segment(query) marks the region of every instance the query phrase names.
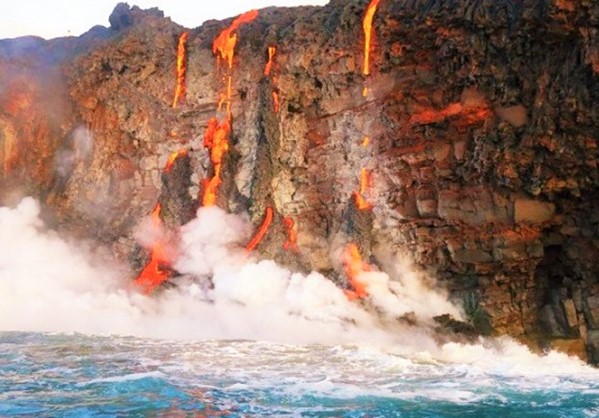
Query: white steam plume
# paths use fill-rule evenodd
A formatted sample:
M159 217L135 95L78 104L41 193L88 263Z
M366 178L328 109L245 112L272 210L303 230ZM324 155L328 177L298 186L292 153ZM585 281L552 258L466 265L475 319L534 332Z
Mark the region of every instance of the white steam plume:
M466 345L454 343L439 345L426 327L417 328L401 325L393 318L412 311L423 320L446 310L457 312L443 297L418 283L419 277L402 270L400 280L392 280L382 272L367 273L362 279L368 282L373 307L366 309L359 303L349 301L342 290L322 275L313 272L306 276L291 272L271 261L256 261L245 256L242 243L246 242L250 227L247 219L226 213L216 208L200 208L197 218L181 229L181 255L175 266L185 276L177 279L177 286L149 297L141 295L131 284L132 273L107 261L80 243L69 243L53 232L44 230L39 217L39 204L27 197L14 209L0 208L0 331L80 332L90 334L114 334L173 339L251 339L300 344L370 344L425 361L469 363L487 369L492 365L514 372L509 365L524 362L535 365L525 369L532 374L541 370L564 373L585 368L580 362L555 353L542 360L514 341Z

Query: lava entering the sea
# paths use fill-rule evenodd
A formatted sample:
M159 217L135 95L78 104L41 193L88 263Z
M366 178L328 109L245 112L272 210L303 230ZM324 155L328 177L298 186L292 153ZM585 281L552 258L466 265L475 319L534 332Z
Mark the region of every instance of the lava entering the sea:
M151 247L151 255L150 260L135 281L136 285L146 294L150 294L172 275L170 270L171 262L170 257L167 253L168 244L162 234L163 224L160 217L161 209L160 203L157 203L151 214L151 223L152 233L158 237L153 243ZM163 170L163 173L170 173L175 162L178 158L187 155L187 150L183 149L170 154Z
M259 244L268 231L273 219L273 207L267 206L266 211L264 219L258 230L254 236L246 246L246 253L252 252Z
M372 267L367 263L363 261L356 243L353 243L346 246L343 253L342 258L343 263L348 280L353 289L346 291L346 296L351 300L367 297L368 295L366 283L360 280L360 275L363 273L372 271Z
M183 32L179 38L177 51L176 86L172 107L176 108L185 95L186 86L186 82L185 78L186 74L186 44L188 36L188 32Z
M158 240L152 245L151 252L151 257L149 262L134 282L141 290L145 294L150 294L159 286L171 276L170 268L170 260L167 256L164 243ZM152 227L155 231L159 231L162 227L162 221L160 217L161 206L158 202L151 214Z

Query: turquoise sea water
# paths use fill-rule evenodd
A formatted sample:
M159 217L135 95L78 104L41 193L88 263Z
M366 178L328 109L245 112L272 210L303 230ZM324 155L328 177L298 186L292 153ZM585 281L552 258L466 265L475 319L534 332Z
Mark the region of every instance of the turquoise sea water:
M464 362L441 362L416 353L407 355L364 345L331 346L311 345L305 346L246 341L179 342L119 337L93 337L76 334L52 334L0 332L0 416L21 416L110 417L114 416L335 417L599 417L599 374L592 369L576 368L568 374L566 365L558 370L554 367L524 370L520 375L518 368L487 364L484 355L474 356Z

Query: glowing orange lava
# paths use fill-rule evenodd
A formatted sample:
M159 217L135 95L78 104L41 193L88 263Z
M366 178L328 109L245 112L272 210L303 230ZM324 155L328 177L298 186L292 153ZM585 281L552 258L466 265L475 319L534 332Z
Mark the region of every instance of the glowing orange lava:
M243 14L236 18L228 28L222 31L213 43L213 53L217 55L217 60L222 59L226 61L228 65L228 71L224 78L226 84L223 92L221 92L217 110L221 111L224 104L226 104L226 117L224 121L220 122L218 118L214 117L209 120L208 126L204 136L204 146L209 149L214 171L213 177L203 181L203 189L202 206L212 206L216 204L217 199L218 189L222 182L222 166L225 154L227 153L229 148L228 141L231 130L231 123L232 73L234 52L237 41L237 35L235 32L242 24L247 23L255 19L258 15L257 9Z
M224 157L229 148L228 142L228 138L230 131L230 123L228 119L221 123L214 117L209 120L207 129L204 136L204 147L208 148L210 152L210 158L213 165L214 171L213 177L204 182L204 192L202 202L202 206L213 206L216 204L218 188L222 182L221 174Z
M272 46L271 46L269 47L268 48L268 60L265 67L264 72L264 76L269 76L272 68L273 62L274 57L276 53L276 47Z
M177 159L187 154L187 150L183 149L182 150L176 151L170 154L168 158L165 166L163 172L166 173L170 173L174 164Z
M164 244L158 241L151 247L151 259L135 281L135 283L141 290L145 294L150 294L172 275L168 269L170 262L165 252ZM161 228L162 224L160 217L160 213L161 209L160 204L157 204L151 214L152 224L153 228L157 230Z
M463 106L459 103L451 103L447 108L440 110L431 109L427 109L419 113L412 115L409 121L410 124L420 125L423 124L429 124L439 122L450 117L460 114L463 110Z
M185 94L186 87L185 83L186 65L186 45L188 34L187 32L183 32L179 38L177 52L177 74L176 87L172 107L175 109L182 99Z
M237 17L227 29L223 30L215 40L213 44L213 53L216 54L218 53L219 57L227 62L229 69L232 69L233 65L234 51L237 41L237 34L235 32L242 24L250 22L258 16L258 10L252 10Z
M268 231L273 219L273 209L269 205L266 209L265 217L261 225L258 230L254 236L246 246L246 253L252 252L262 240Z
M371 185L371 172L364 168L361 170L360 181L360 188L359 192L354 192L354 196L356 205L359 210L368 210L372 209L372 205L367 201L365 197Z
M362 142L362 147L365 148L370 144L370 137L366 136L365 136Z
M298 251L297 240L297 227L294 221L291 217L283 217L283 223L286 232L287 238L283 245L283 249L287 251L291 250L294 251Z
M346 274L350 284L354 290L346 290L346 296L351 300L368 296L366 283L362 282L359 277L362 273L372 271L372 267L370 265L363 261L356 243L352 243L347 246L343 252L342 259Z
M364 41L364 49L363 74L368 76L370 73L370 53L372 37L372 25L373 19L377 9L380 0L372 0L369 5L363 19ZM366 93L367 95L367 89L363 92Z

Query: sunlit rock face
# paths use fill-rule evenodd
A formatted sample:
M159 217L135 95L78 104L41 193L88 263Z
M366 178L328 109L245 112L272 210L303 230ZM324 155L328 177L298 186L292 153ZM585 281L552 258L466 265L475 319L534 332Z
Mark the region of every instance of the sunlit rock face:
M229 148L221 163L221 182L215 204L232 212L248 211L256 228L264 221L268 207L274 209L270 226L255 251L298 269L342 274L343 266L334 264L330 255L348 243L356 243L362 256L372 265L383 265L389 252L404 251L452 291L480 331L511 334L539 347L554 346L599 361L599 191L598 152L599 128L599 6L595 1L535 0L457 0L453 1L381 0L373 16L368 74L364 70L364 20L369 0L337 0L321 8L265 9L237 29L232 67L213 53L213 42L233 21L211 21L196 29L184 29L155 10L144 11L120 4L111 17L112 28L97 27L81 37L44 40L33 38L0 41L0 202L11 205L21 194L40 197L54 226L74 234L99 240L141 271L149 257L134 242L132 229L161 202L163 222L171 228L189 221L202 201L206 180L214 177L214 164L204 142L210 119L223 120L230 111ZM182 69L177 64L181 34L186 32L185 95L173 100ZM170 154L187 149L179 168L164 172Z

